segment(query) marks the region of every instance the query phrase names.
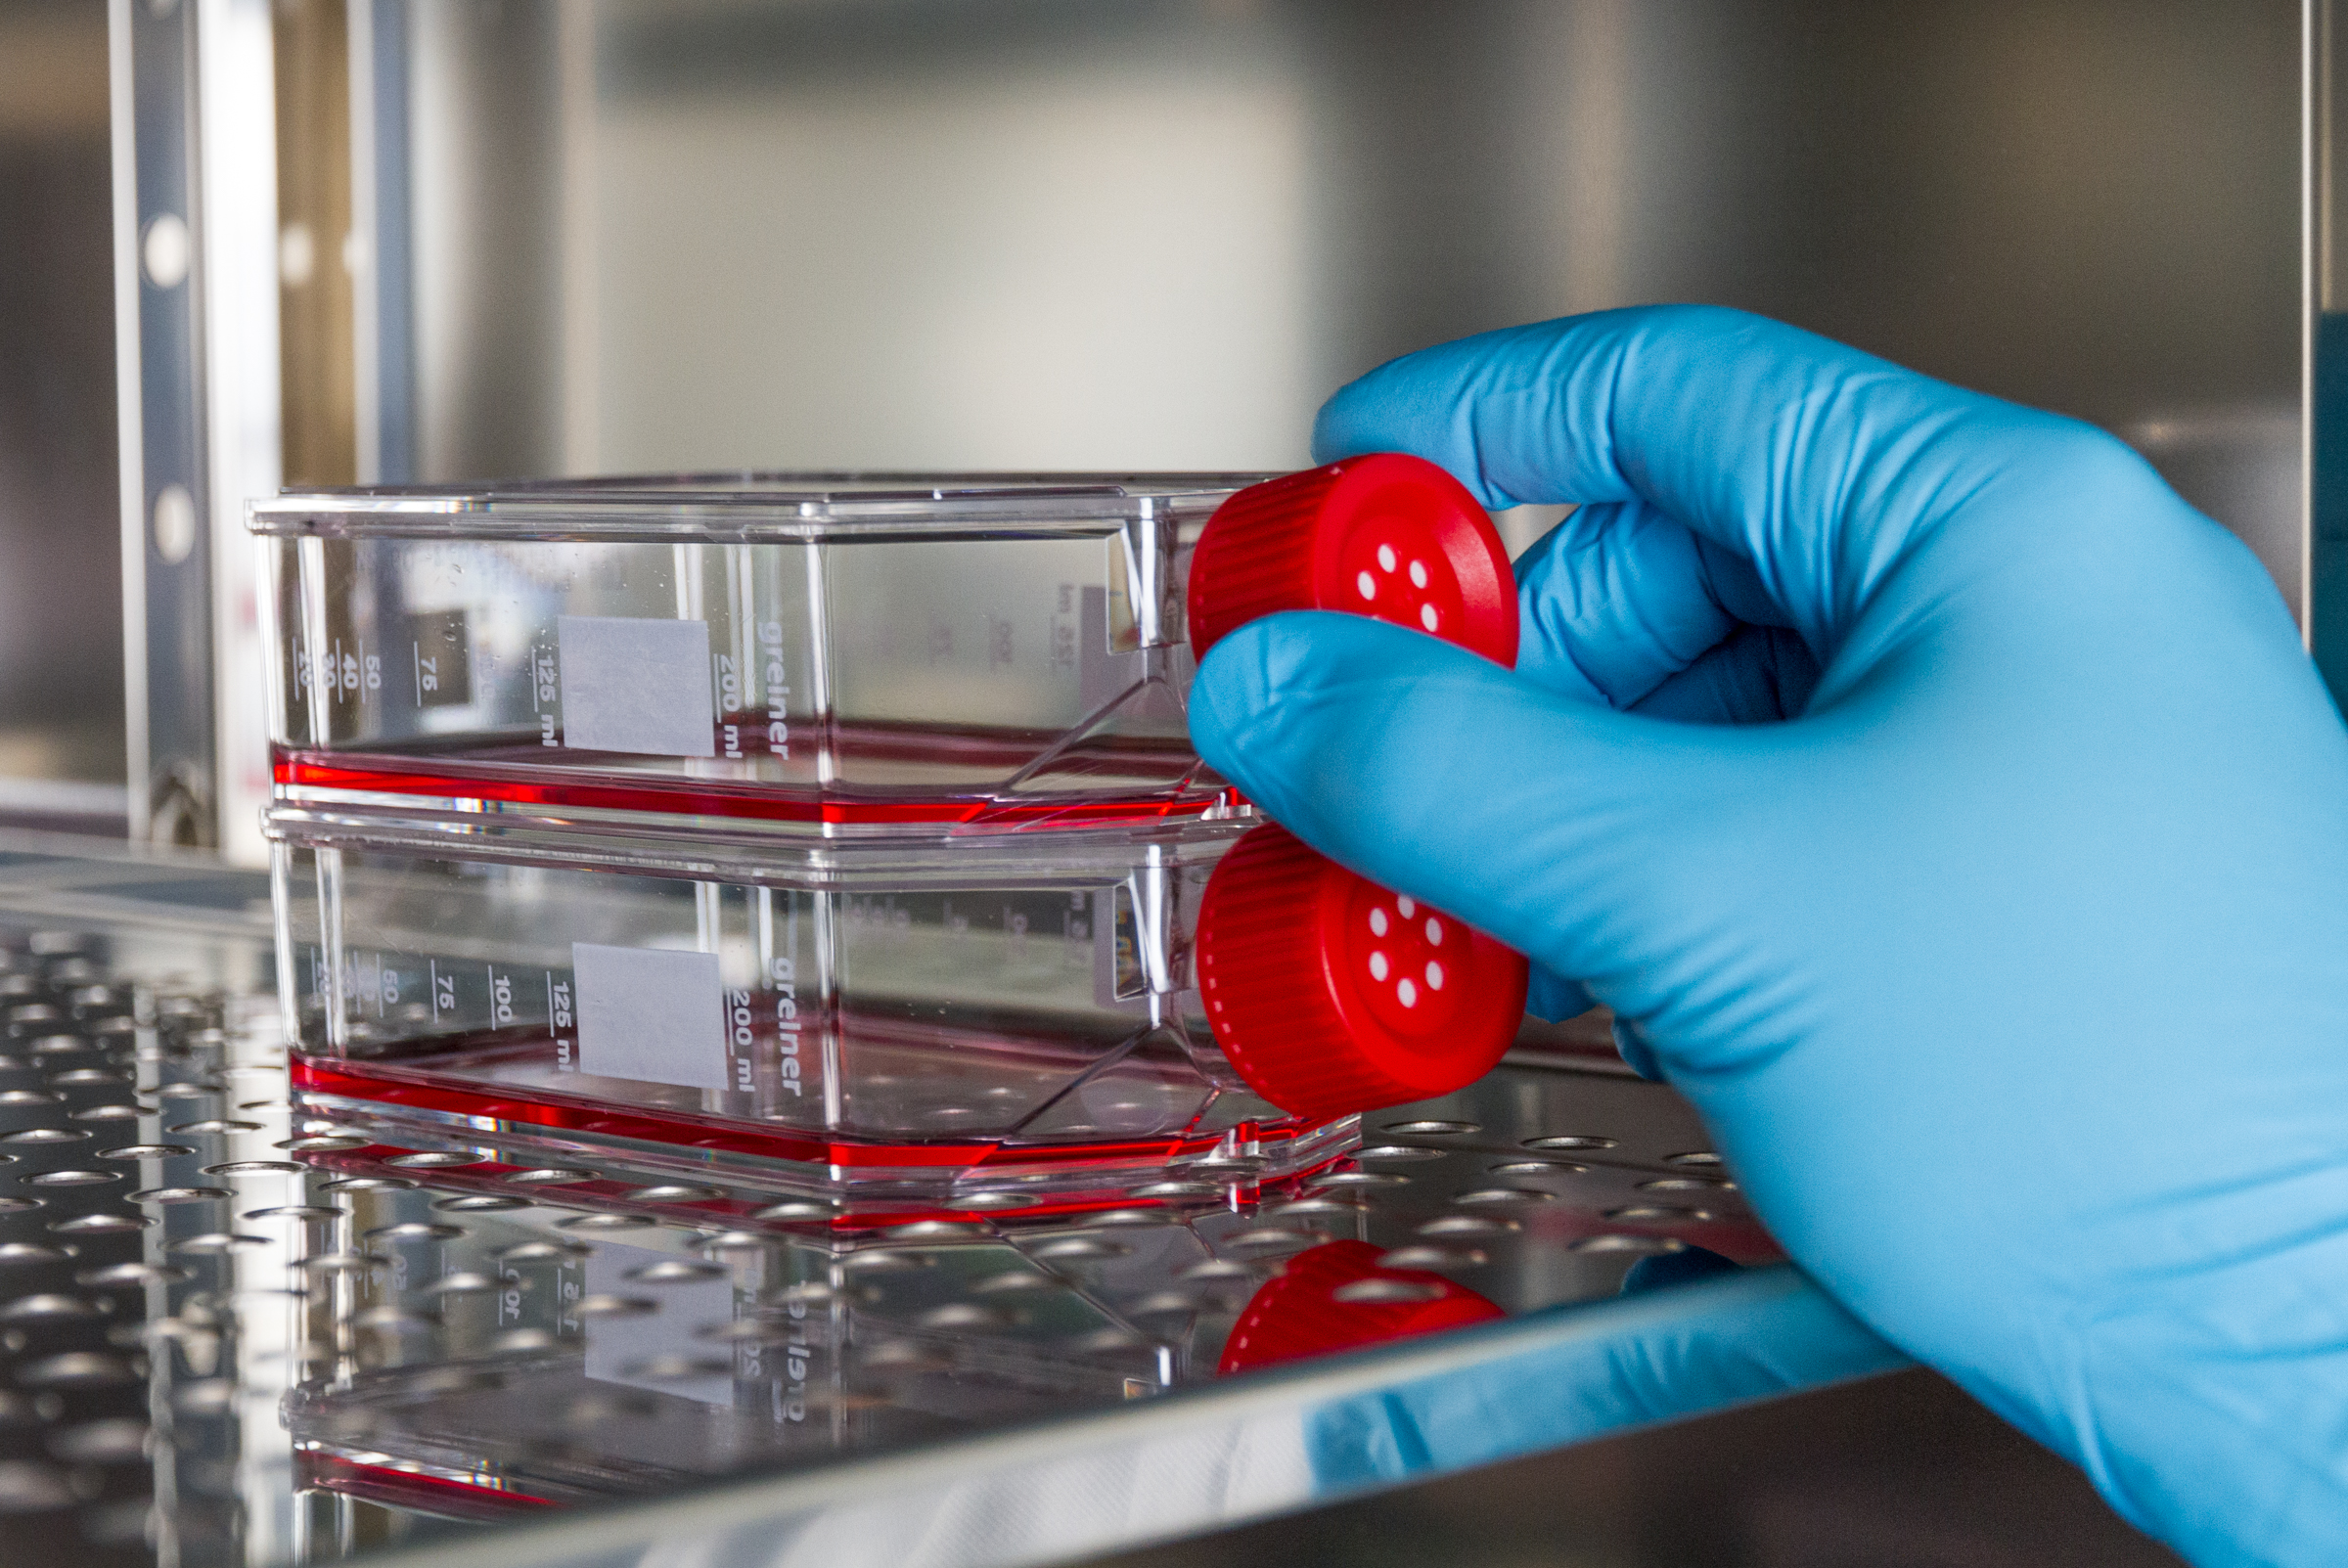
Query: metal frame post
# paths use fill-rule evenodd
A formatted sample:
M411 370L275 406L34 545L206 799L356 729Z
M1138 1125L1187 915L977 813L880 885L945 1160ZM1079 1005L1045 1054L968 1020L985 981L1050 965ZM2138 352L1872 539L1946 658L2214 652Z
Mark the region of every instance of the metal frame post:
M211 565L204 405L203 293L197 117L196 6L186 0L110 0L115 246L117 390L121 468L125 673L129 776L129 829L133 837L187 844L216 843Z

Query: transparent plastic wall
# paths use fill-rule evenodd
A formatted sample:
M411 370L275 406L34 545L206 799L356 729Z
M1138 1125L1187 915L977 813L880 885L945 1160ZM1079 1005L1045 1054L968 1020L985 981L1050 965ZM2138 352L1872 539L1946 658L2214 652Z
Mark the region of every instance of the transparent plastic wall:
M1199 476L1169 483L938 484L909 492L773 481L727 490L604 486L567 491L289 497L254 510L271 558L277 650L276 777L282 796L308 801L357 795L515 801L609 812L696 813L849 832L929 823L1004 826L1210 811L1229 794L1191 752L1183 707L1192 665L1180 603L1190 545L1236 479Z
M374 1102L428 1123L501 1118L816 1164L929 1164L938 1176L1016 1144L1111 1160L1252 1156L1306 1126L1251 1093L1214 1042L1193 988L1189 943L1207 877L1235 829L1196 826L1180 836L1081 835L1092 842L1045 856L1008 854L830 870L661 860L657 844L533 846L525 834L386 843L283 811L273 816L287 1013L298 1023L296 1084L313 1093Z

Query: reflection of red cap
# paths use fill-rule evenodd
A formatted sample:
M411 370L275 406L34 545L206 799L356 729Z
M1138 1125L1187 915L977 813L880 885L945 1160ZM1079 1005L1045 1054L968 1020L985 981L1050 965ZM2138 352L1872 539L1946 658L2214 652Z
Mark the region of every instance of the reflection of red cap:
M1192 647L1199 657L1224 635L1250 620L1279 610L1314 608L1354 612L1427 632L1513 668L1519 628L1513 579L1503 543L1476 500L1442 469L1418 458L1388 453L1359 457L1247 487L1225 500L1199 537L1188 577L1188 616Z
M1321 1245L1290 1259L1284 1273L1260 1286L1240 1316L1217 1367L1223 1375L1297 1359L1332 1353L1490 1321L1506 1315L1481 1295L1425 1271L1379 1268L1380 1249L1349 1238Z
M1216 1041L1252 1089L1281 1108L1304 1117L1343 1114L1452 1093L1475 1081L1495 1065L1513 1040L1523 1015L1529 966L1521 956L1448 916L1379 887L1321 856L1275 825L1251 829L1217 865L1202 899L1194 945L1198 987Z

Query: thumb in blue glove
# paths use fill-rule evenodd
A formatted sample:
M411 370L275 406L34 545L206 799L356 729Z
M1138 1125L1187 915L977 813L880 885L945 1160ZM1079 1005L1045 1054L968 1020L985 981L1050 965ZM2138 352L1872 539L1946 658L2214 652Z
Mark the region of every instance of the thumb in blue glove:
M1446 466L1488 505L1582 504L1519 567L1526 644L1514 673L1415 633L1342 614L1279 614L1225 638L1199 668L1191 719L1199 752L1300 836L1366 875L1451 912L1530 955L1553 1007L1603 1001L1699 1110L1788 1253L1862 1320L2080 1464L2124 1515L2204 1564L2348 1562L2348 739L2257 561L2116 442L2077 424L1953 388L1788 328L1714 308L1630 309L1489 335L1398 360L1340 392L1321 415L1318 457L1403 449Z

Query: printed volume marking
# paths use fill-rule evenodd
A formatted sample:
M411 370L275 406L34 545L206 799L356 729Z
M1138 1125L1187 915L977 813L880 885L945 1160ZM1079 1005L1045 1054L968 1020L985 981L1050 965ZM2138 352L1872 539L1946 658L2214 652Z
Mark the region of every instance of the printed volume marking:
M716 755L716 715L711 684L711 644L707 623L696 620L563 616L558 621L564 745L574 748L636 754L711 757Z
M456 610L411 613L406 620L406 639L411 649L411 685L416 706L421 709L471 706L473 697L468 611Z

